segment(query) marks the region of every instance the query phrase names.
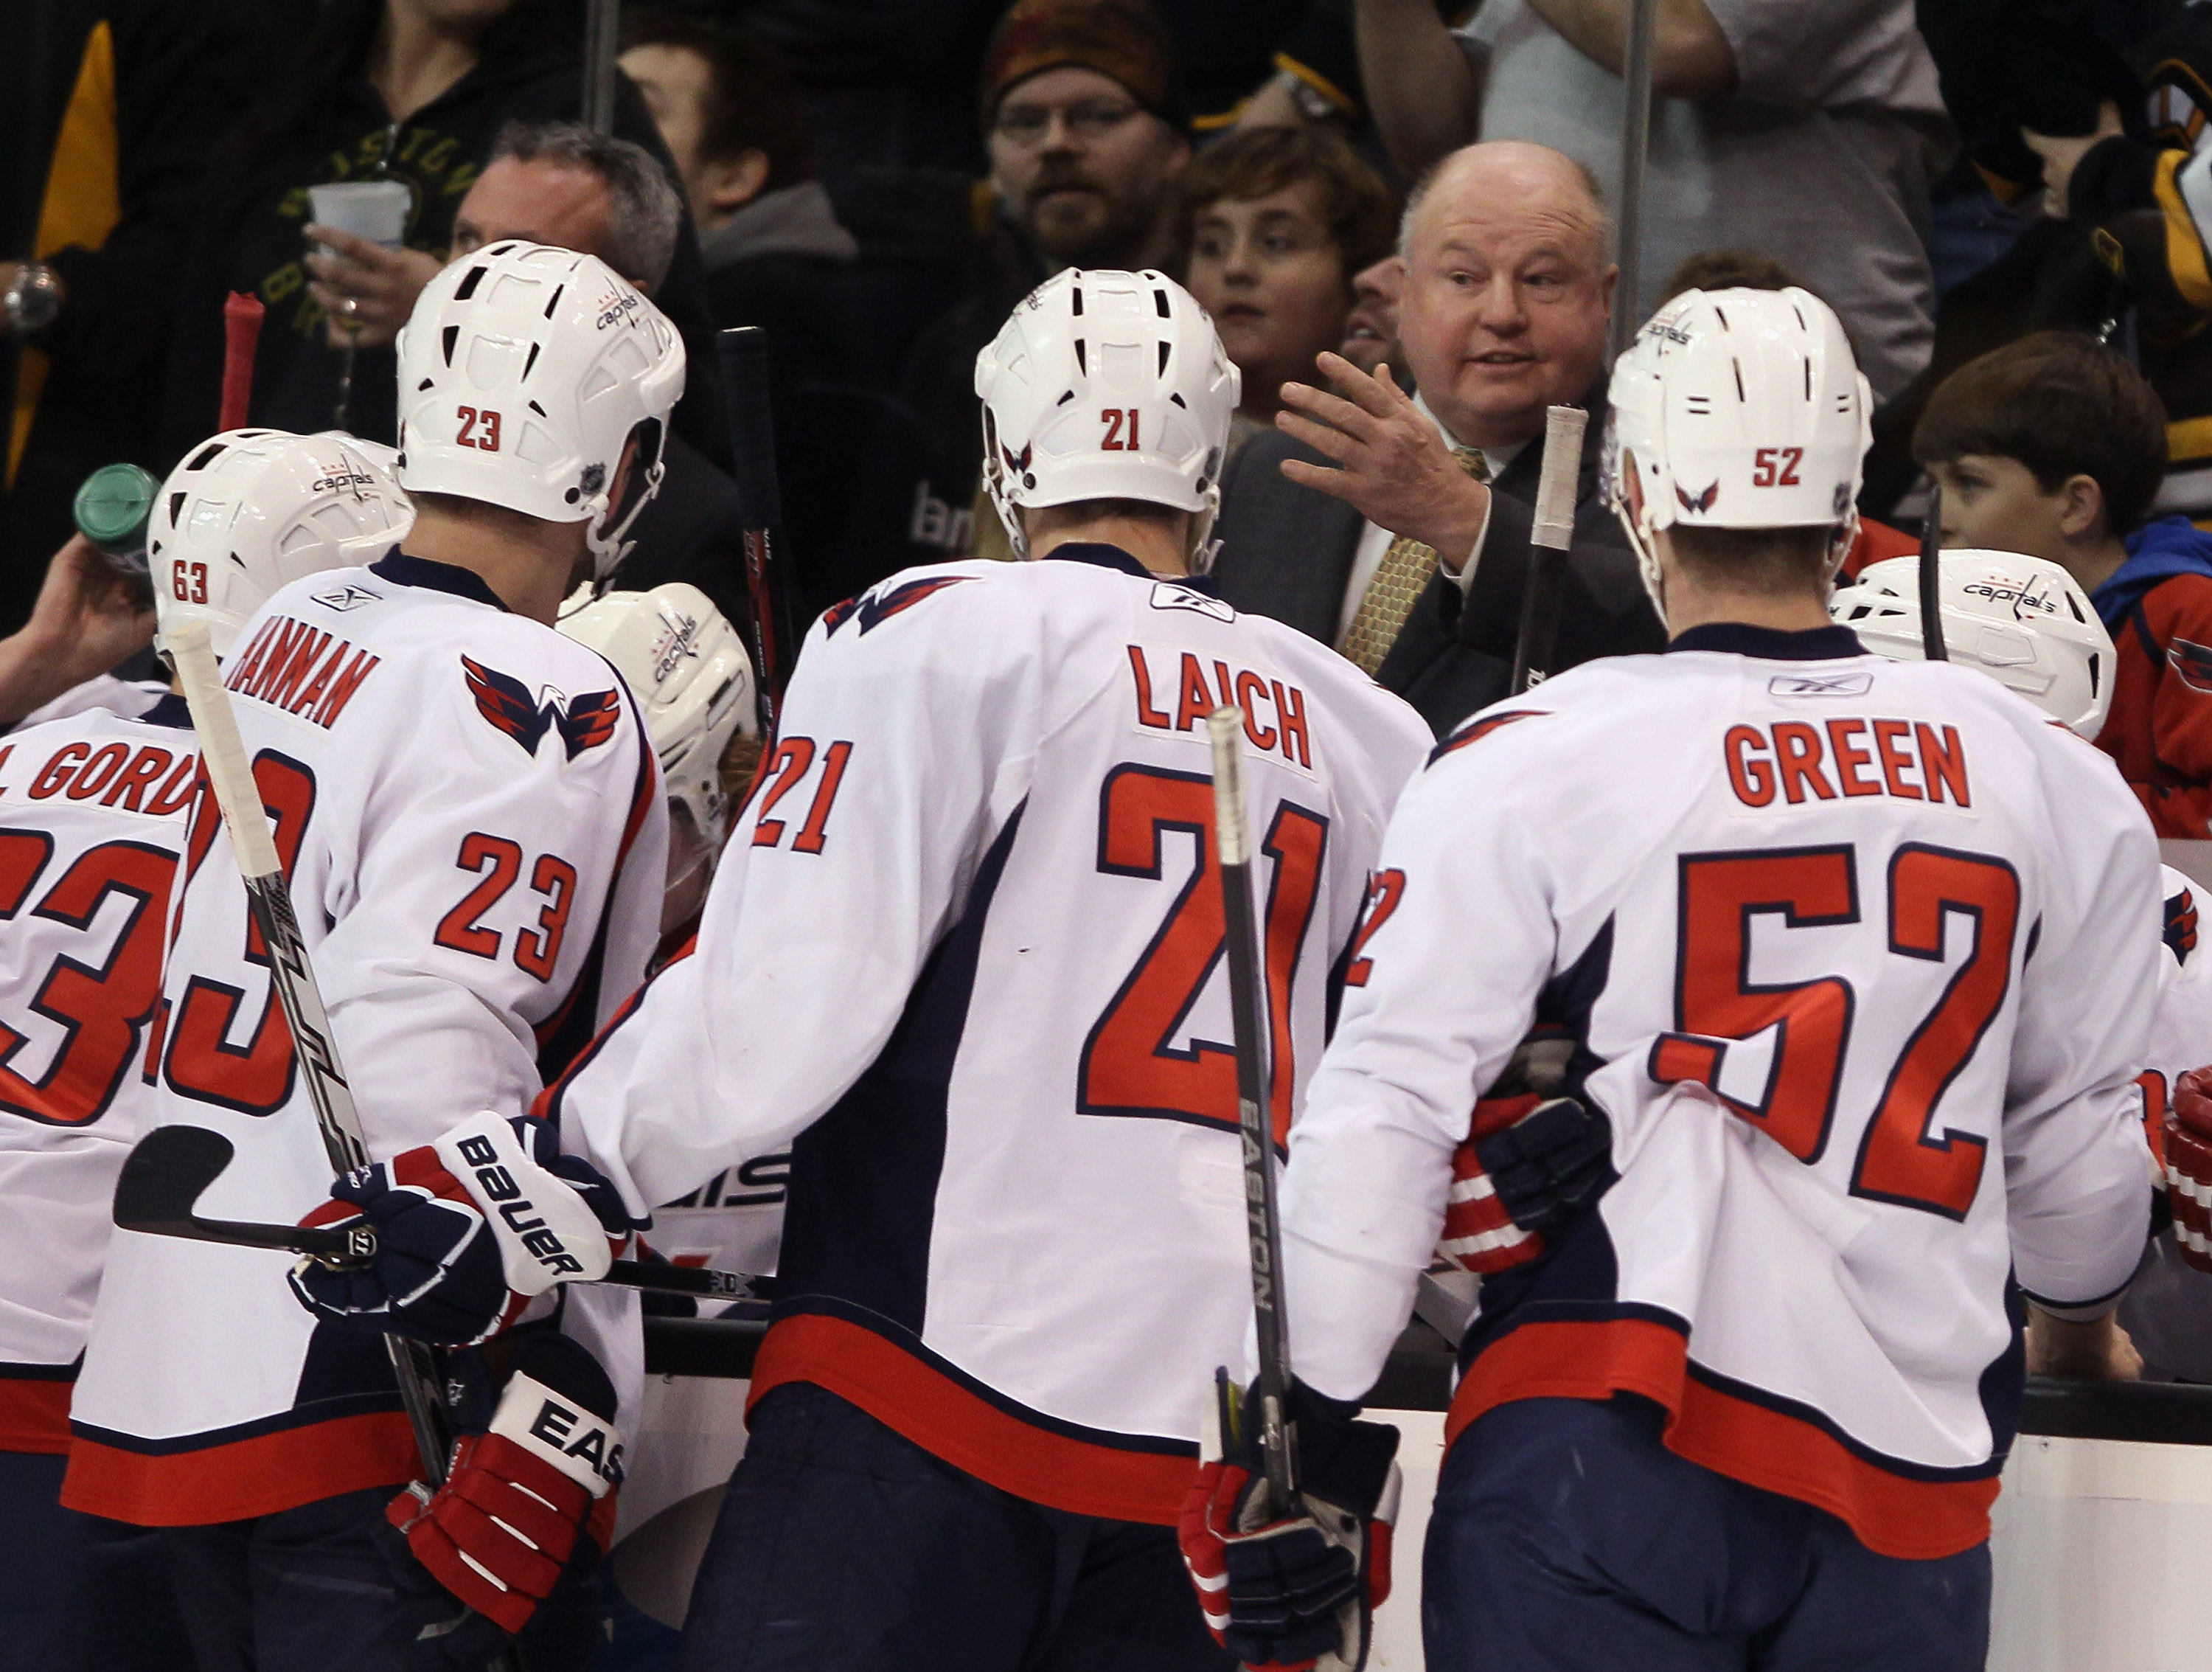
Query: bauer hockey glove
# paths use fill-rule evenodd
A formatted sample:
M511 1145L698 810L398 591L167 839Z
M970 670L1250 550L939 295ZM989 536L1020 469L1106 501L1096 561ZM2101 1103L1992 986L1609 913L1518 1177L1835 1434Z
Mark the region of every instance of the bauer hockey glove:
M613 1186L581 1158L560 1154L554 1128L542 1119L482 1112L434 1142L349 1174L333 1185L331 1200L301 1221L307 1225L343 1227L365 1223L377 1233L377 1252L365 1266L337 1268L304 1258L294 1269L290 1283L301 1303L319 1317L447 1345L476 1345L513 1322L530 1300L562 1281L600 1278L635 1225Z
M1354 1672L1365 1663L1373 1611L1388 1597L1390 1583L1390 1539L1401 1490L1395 1427L1352 1420L1358 1407L1327 1398L1294 1380L1287 1396L1300 1503L1288 1507L1273 1505L1259 1447L1256 1393L1247 1392L1240 1408L1253 1419L1240 1423L1237 1402L1224 1372L1208 1401L1199 1470L1182 1509L1177 1539L1208 1627L1224 1647L1249 1668Z
M415 1558L447 1590L510 1635L520 1633L555 1587L583 1537L604 1550L613 1523L614 1489L621 1483L623 1446L613 1420L617 1401L610 1379L588 1351L570 1338L549 1332L532 1338L520 1352L488 1432L457 1441L446 1481L435 1489L416 1481L392 1499L386 1514Z
M2185 1262L2201 1271L2212 1272L2212 1067L2186 1071L2177 1078L2164 1125L2163 1164L2174 1237Z
M1547 1240L1605 1181L1610 1165L1611 1126L1604 1114L1572 1097L1528 1095L1481 1099L1475 1105L1468 1136L1453 1152L1451 1182L1437 1253L1465 1270L1489 1275L1531 1262L1547 1251Z

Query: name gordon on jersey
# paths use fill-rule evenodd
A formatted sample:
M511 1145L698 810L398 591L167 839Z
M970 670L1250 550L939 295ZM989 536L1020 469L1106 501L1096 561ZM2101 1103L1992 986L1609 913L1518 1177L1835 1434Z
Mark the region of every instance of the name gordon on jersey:
M1133 680L1137 725L1145 731L1189 733L1195 728L1201 742L1205 716L1218 708L1235 706L1243 711L1245 734L1255 749L1272 752L1297 769L1310 774L1312 766L1304 693L1296 685L1250 669L1235 669L1224 660L1212 660L1212 684L1209 684L1206 664L1192 651L1130 644L1127 654Z
M1956 727L1896 719L1855 717L1830 718L1821 722L1787 720L1730 726L1723 745L1730 784L1738 800L1753 808L1856 797L1876 796L1971 807L1971 793L1965 749Z
M230 691L261 700L327 728L333 725L380 658L356 648L348 641L281 614L265 622L243 654L236 660L225 682Z

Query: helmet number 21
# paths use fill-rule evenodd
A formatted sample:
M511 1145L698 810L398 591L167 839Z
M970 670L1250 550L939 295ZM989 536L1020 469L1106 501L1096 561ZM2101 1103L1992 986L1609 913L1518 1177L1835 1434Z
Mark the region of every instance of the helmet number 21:
M1107 432L1100 445L1101 450L1140 451L1139 437L1139 409L1103 409L1099 415Z
M457 416L460 422L456 441L458 445L479 448L485 451L499 451L501 414L491 410L478 410L473 407L463 405L457 408Z

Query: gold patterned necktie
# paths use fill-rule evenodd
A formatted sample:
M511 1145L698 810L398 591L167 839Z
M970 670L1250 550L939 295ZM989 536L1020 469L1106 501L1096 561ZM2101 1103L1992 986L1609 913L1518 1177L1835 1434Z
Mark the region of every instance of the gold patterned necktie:
M1340 647L1342 654L1372 678L1379 668L1415 605L1438 567L1438 554L1431 545L1401 535L1392 539L1363 597ZM1479 482L1488 483L1487 462L1479 447L1455 447L1452 453L1461 467Z

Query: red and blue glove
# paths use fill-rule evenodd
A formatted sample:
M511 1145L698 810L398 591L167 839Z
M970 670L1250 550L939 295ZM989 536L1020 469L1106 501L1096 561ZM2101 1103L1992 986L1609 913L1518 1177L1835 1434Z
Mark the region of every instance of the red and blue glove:
M474 1345L507 1328L533 1298L562 1281L597 1280L636 1226L612 1184L580 1158L561 1155L551 1123L534 1117L502 1117L487 1111L453 1128L434 1143L348 1174L333 1186L331 1199L301 1222L313 1226L370 1225L378 1236L377 1253L362 1267L333 1267L302 1259L290 1277L296 1298L319 1317L447 1345Z
M606 1373L586 1350L570 1338L550 1333L532 1338L520 1353L488 1432L457 1442L446 1481L434 1490L419 1480L392 1499L386 1515L418 1562L448 1591L511 1635L520 1632L555 1587L583 1539L604 1551L611 1532L624 1449L614 1422L617 1398Z
M1574 1098L1528 1094L1479 1100L1473 1113L1469 1135L1454 1152L1450 1187L1437 1254L1467 1271L1490 1275L1528 1262L1547 1252L1548 1240L1610 1176L1611 1124L1603 1113Z
M1294 1381L1288 1393L1286 1418L1297 1465L1297 1504L1275 1505L1259 1449L1256 1391L1237 1402L1224 1375L1208 1403L1200 1468L1181 1512L1177 1539L1209 1630L1245 1666L1276 1672L1355 1672L1366 1663L1373 1613L1390 1591L1390 1537L1401 1491L1395 1426L1352 1420L1358 1407L1331 1400Z

